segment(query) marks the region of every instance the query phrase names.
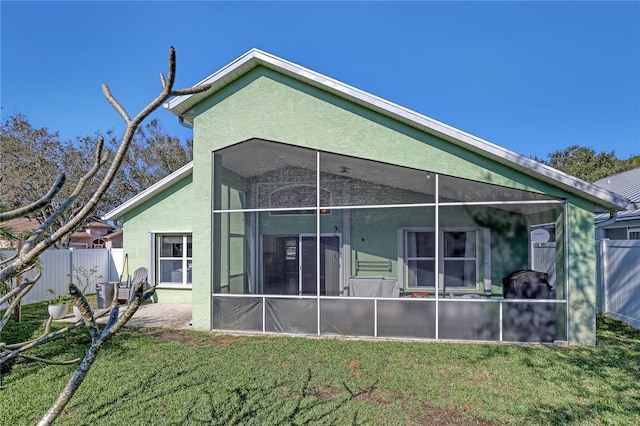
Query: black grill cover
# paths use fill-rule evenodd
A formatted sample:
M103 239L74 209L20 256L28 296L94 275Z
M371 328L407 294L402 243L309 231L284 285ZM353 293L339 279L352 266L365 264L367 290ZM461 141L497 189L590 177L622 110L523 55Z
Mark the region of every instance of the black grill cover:
M554 342L556 334L556 305L552 303L539 303L516 302L504 304L503 341L524 342ZM531 270L518 270L503 278L503 295L505 299L555 299L555 293L548 281L548 274Z
M532 299L548 299L553 298L553 288L549 283L547 273L531 270L520 270L513 272L503 279L503 298L509 298Z

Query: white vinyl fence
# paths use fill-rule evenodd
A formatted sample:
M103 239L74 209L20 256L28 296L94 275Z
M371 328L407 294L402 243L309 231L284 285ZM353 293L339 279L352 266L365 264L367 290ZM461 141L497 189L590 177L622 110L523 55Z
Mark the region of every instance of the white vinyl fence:
M549 273L549 282L556 286L557 286L556 279L556 242L549 242L547 243L532 243L532 252L533 254L531 262L531 269L538 271Z
M597 244L597 280L598 286L597 301L598 309L606 316L623 322L635 328L640 329L640 240L599 240Z
M87 269L98 268L94 277L100 276L96 283L119 281L120 274L123 266L123 248L111 248L109 249L77 249L47 250L40 257L41 278L28 294L22 300L24 304L39 302L51 299L51 293L47 290L50 288L55 290L56 294L68 294L68 285L72 280L73 266ZM16 252L3 250L0 254L4 259ZM95 283L85 292L89 293L96 293ZM35 275L35 269L29 273Z

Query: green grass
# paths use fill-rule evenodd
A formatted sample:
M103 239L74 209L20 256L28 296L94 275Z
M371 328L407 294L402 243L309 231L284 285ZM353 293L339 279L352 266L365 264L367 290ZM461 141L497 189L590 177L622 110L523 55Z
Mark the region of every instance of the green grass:
M145 425L238 424L481 424L574 424L603 425L640 424L640 332L608 320L598 320L598 345L594 348L439 343L219 335L201 332L128 328L107 344L80 389L67 407L57 424ZM32 424L47 410L74 370L75 366L49 366L20 359L6 375L0 395L0 424ZM59 360L82 356L89 340L85 331L80 330L30 353ZM5 341L28 334L37 335L42 326L34 305L25 308L25 323L9 325L1 337Z

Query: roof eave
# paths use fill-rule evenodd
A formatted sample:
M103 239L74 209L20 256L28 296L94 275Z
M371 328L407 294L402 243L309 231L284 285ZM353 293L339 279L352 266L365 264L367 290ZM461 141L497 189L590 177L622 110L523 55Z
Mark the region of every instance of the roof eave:
M456 145L515 169L566 191L591 201L603 211L615 211L633 208L633 203L628 199L598 186L579 179L522 155L396 104L316 72L257 49L252 49L195 85L212 84L210 89L202 93L175 97L163 106L178 116L192 123L192 108L198 103L254 68L260 65L273 69L353 102L450 142Z
M269 55L257 49L251 49L251 50L194 85L196 87L207 84L212 84L211 88L204 92L189 95L177 96L167 101L163 106L171 112L179 117L183 117L195 104L213 94L221 87L225 86L238 77L258 65L253 59L260 59L260 54Z

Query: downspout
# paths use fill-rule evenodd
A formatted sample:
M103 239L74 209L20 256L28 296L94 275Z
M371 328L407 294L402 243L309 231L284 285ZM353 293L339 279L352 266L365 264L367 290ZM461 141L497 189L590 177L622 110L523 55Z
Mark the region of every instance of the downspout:
M186 128L191 129L193 129L194 125L190 123L186 121L185 121L184 117L180 116L178 118L179 124Z

